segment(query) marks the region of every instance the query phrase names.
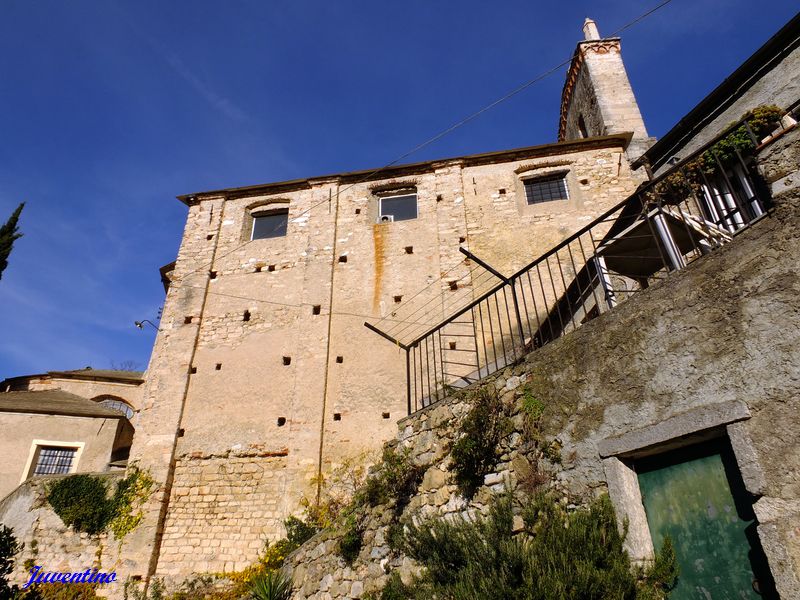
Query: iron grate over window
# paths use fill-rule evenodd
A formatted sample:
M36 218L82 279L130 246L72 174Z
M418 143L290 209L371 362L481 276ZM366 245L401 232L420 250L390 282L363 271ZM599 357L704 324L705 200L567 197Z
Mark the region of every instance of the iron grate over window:
M134 412L132 408L123 401L112 398L107 398L100 401L99 404L105 407L119 412L125 415L130 420L133 416Z
M528 204L534 204L558 200L566 200L569 198L566 184L566 173L555 174L525 181L524 183L526 198Z
M40 447L36 465L33 475L63 474L67 474L71 472L77 449L66 447L45 447Z

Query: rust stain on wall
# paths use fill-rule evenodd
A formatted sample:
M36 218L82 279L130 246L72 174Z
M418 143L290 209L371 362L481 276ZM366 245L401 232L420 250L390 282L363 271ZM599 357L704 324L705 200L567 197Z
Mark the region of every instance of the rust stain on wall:
M378 223L374 223L373 228L374 270L373 307L373 311L379 311L380 307L380 303L382 280L384 264L384 226Z

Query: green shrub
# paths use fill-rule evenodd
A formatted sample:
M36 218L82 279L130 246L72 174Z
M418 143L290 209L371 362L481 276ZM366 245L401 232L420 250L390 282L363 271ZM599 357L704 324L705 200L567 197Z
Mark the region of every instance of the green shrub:
M16 555L22 548L22 546L13 534L13 530L4 525L0 524L0 598L7 598L12 597L12 591L16 591L16 586L12 587L8 582L8 577L14 569L14 559Z
M67 585L49 584L45 584L33 585L22 591L18 595L12 597L16 600L94 600L100 598L96 592L96 585L87 583L76 583Z
M162 579L154 578L150 580L146 593L143 589L140 589L141 583L130 579L126 580L123 587L123 600L165 600L165 585Z
M391 550L397 551L402 549L404 541L404 527L401 523L394 521L387 527L386 540L387 544Z
M282 566L287 556L302 545L306 541L316 534L319 529L305 521L291 515L284 521L284 525L287 531L287 536L273 543L267 542L265 548L263 555L260 560L261 564L268 569L277 569Z
M340 555L348 564L352 564L358 556L363 545L364 523L364 518L363 511L359 510L350 514L345 521L345 526L339 540L338 547L338 551Z
M394 570L391 574L384 588L377 594L373 593L364 597L364 600L405 600L414 597L412 591L402 581L398 573Z
M660 598L676 586L678 581L679 571L677 560L671 538L667 535L664 539L661 551L657 553L653 564L644 575L644 579L649 585L645 588L649 590L651 598Z
M101 478L85 474L73 475L54 482L47 487L47 500L55 512L62 520L65 525L70 526L77 531L98 534L110 528L116 538L120 540L138 525L142 517L141 505L149 496L155 484L150 475L134 468L127 476L117 482L113 497L109 497L107 482Z
M104 531L114 516L114 509L113 502L107 497L108 493L107 486L104 480L90 475L81 474L60 479L49 486L47 492L47 500L65 525L73 527L73 529L91 534L97 534Z
M485 475L491 472L497 463L498 454L497 450L502 440L510 434L513 429L508 410L493 387L485 386L478 389L473 398L473 406L460 425L456 440L450 448L451 460L450 470L454 473L455 482L463 496L471 498L483 483Z
M532 394L531 390L525 389L522 399L522 409L527 419L529 419L533 422L538 422L544 414L545 407L543 402Z
M405 539L406 553L425 567L424 575L405 588L406 598L446 598L450 600L476 600L500 598L512 600L565 600L577 598L639 600L662 598L675 582L675 559L665 547L654 565L647 573L633 569L629 558L622 545L624 537L619 532L611 503L606 496L597 499L585 510L567 512L551 495L540 495L529 501L523 511L527 531L513 535L513 515L510 497L500 499L493 505L487 517L456 521L436 520L416 526L411 524Z
M317 533L318 529L314 526L294 516L290 516L283 522L287 532L286 539L296 549Z
M396 501L396 508L399 513L417 490L422 477L423 471L420 467L414 465L410 457L411 449L397 451L389 446L383 449L382 461L378 467L377 474L367 479L364 491L367 502L373 507L386 503L392 500Z
M292 581L283 571L277 570L273 570L263 572L255 576L251 582L250 587L250 592L253 598L257 600L289 600L292 592Z

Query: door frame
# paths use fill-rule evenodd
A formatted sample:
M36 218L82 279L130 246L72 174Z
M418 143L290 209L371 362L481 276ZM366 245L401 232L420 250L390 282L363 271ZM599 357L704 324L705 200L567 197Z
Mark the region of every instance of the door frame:
M610 498L615 508L620 529L628 527L624 545L632 560L639 564L651 563L654 558L654 548L634 465L636 460L721 437L728 437L746 490L757 499L753 506L758 522L757 532L779 595L789 597L800 588L778 526L773 521L780 517L773 508L774 500L766 496L767 489L766 478L748 430L749 409L743 401L728 401L695 408L658 422L638 428L622 435L605 438L598 443L598 451L602 460Z

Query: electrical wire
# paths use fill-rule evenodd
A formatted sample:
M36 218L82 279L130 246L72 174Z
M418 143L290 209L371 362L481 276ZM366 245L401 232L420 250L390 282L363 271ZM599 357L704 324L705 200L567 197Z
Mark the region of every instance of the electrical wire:
M572 61L572 55L570 57L547 70L541 74L519 85L510 91L471 114L443 130L381 167L369 172L363 177L344 188L336 191L336 198L337 204L342 193L368 180L378 174L439 140L482 115L489 110L510 99L535 84L551 75ZM671 2L673 0L663 0L661 3L614 31L609 37L613 37L642 21ZM330 198L314 204L292 219L298 219L308 214L315 208L330 201ZM229 255L245 245L252 240L247 240L228 252L219 256L214 260L219 260ZM213 263L198 268L187 273L188 275L198 271L210 269ZM278 225L272 231L277 231Z
M434 135L381 167L367 173L361 178L342 189L336 190L336 201L338 202L342 193L370 179L376 175L425 148L479 117L486 112L506 101L551 75L572 61L572 55L570 57L531 79L524 82L485 106ZM613 37L637 24L673 1L664 0L657 5L614 31L609 37ZM251 240L247 240L228 251L216 257L213 262L187 272L183 277L191 275L199 271L210 269L214 263L230 255L246 245ZM313 306L309 304L289 304L249 297L242 297L209 290L209 293L276 305L296 307ZM411 297L409 301L430 289L434 285L441 285L441 280L448 274L465 263L462 261L440 276L439 282L425 287ZM312 205L292 218L295 220L309 214L314 209L332 200L328 198ZM377 322L392 322L410 325L429 325L429 323L391 319L384 317ZM355 313L340 312L336 314L361 317L372 319L375 315L362 315ZM444 310L447 300L442 302L440 297L431 299L425 306L434 302L441 302L440 312ZM178 283L174 287L190 287L204 290L204 287ZM406 316L410 317L421 309L418 309ZM470 270L470 276L475 271ZM277 231L278 224L273 231Z

